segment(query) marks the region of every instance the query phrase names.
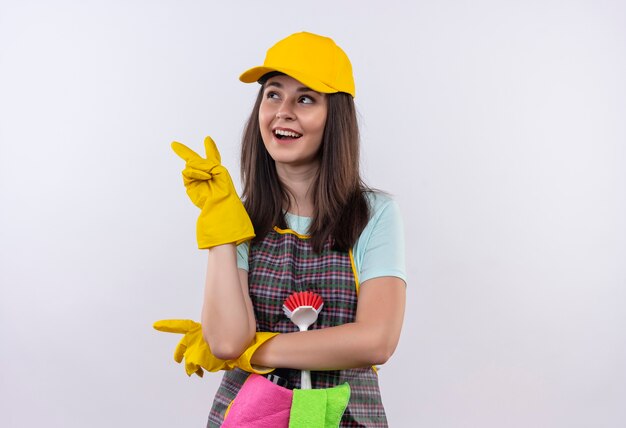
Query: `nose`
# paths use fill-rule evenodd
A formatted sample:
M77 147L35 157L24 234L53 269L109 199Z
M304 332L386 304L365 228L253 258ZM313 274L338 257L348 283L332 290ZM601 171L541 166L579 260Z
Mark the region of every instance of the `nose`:
M290 120L294 119L294 114L290 104L287 102L283 102L280 106L276 113L276 117L279 119Z

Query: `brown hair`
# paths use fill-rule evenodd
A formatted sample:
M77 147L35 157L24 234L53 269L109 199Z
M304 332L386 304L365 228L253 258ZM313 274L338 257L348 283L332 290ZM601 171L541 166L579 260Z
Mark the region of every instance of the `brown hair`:
M359 133L354 102L352 97L345 93L334 93L326 95L327 105L327 117L320 150L320 166L313 187L314 214L308 233L315 251L320 252L326 241L331 238L334 250L347 251L353 246L369 220L369 209L365 194L369 190L362 181L359 171ZM241 174L243 185L242 199L254 226L257 240L262 240L275 225L285 229L286 224L282 208L289 199L288 192L280 182L276 170L274 161L266 150L261 136L258 118L260 105L263 98L264 84L262 84L252 111L244 129L242 142L241 165Z

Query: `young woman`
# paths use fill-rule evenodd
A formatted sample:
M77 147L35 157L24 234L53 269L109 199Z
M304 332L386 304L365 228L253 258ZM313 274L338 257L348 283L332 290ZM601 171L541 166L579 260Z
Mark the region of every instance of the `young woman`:
M354 102L355 90L349 57L329 38L305 32L291 35L268 50L263 66L251 68L239 77L245 83L260 82L260 90L244 132L241 159L244 210L225 169L219 165L219 154L208 139L206 161L181 145L174 149L187 161L187 168L206 169L206 175L188 173L185 180L190 196L203 211L198 222L199 247L210 248L202 320L202 334L216 358L233 361L236 367L277 368L273 373L286 380L289 388L300 388L300 370L311 370L312 388L327 388L347 382L352 392L340 426L387 427L374 366L385 363L393 353L400 337L405 303L404 237L398 207L387 195L365 188L359 174L359 137ZM325 300L316 322L306 331L300 332L281 310L284 300L295 291L312 290ZM248 376L248 371L236 368L225 373L209 416L209 426L221 426L227 408ZM201 191L203 180L218 181L215 191ZM196 195L205 192L204 200Z

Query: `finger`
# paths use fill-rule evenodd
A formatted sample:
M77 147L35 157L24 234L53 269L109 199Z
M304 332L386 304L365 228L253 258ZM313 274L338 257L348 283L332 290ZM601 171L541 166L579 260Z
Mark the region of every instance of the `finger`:
M159 331L165 332L176 333L180 333L184 334L196 328L202 327L200 324L191 320L171 319L167 320L159 320L153 324L153 328Z
M180 342L176 348L174 354L174 360L178 363L180 363L183 359L185 353L187 349L187 346L182 343L182 341Z
M204 181L212 179L212 174L213 173L209 172L211 167L204 162L200 165L197 164L199 162L191 161L187 163L187 165L182 172L183 177L192 180L200 180ZM210 169L204 169L208 167Z
M171 146L174 152L185 161L188 161L196 159L202 159L196 152L184 145L178 142L171 142Z
M200 369L196 364L190 363L186 363L185 366L186 372L188 376L190 376L195 373Z
M206 157L207 161L212 161L219 165L221 162L221 156L213 139L209 136L207 136L204 141Z

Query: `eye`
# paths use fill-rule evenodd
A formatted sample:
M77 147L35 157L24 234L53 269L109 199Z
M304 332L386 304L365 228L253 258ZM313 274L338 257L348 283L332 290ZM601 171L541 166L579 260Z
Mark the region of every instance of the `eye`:
M306 104L313 104L315 101L312 97L308 96L304 95L306 96L301 96L298 101L301 103Z
M277 93L274 91L269 91L265 94L265 98L270 99L278 99L279 97L278 93Z

